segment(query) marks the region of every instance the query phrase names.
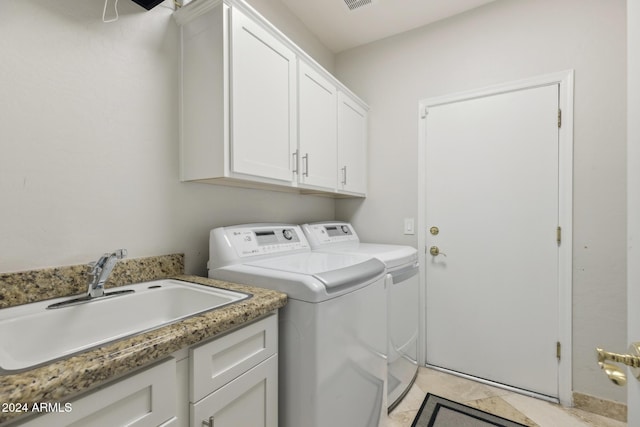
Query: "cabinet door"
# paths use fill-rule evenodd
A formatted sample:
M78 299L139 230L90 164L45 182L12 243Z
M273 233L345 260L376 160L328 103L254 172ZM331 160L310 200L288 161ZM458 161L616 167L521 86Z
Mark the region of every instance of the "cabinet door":
M191 417L191 427L200 427L204 425L219 427L236 427L240 426L263 427L277 427L278 422L277 411L278 404L277 399L278 386L277 381L277 355L273 356L203 399L192 406Z
M231 88L231 168L233 173L286 181L293 181L293 166L292 157L296 140L296 113L295 108L296 86L296 58L294 53L257 23L251 20L236 9L232 9Z
M305 63L300 61L299 70L299 108L298 112L299 128L299 161L298 178L300 183L335 190L336 186L337 156L337 91L335 86Z
M338 189L347 192L362 195L366 195L367 179L366 173L367 121L367 112L360 105L343 93L339 91L338 99Z
M170 424L176 413L176 366L175 359L170 358L165 361L139 372L135 372L122 379L92 391L70 402L67 407L62 403L62 409L69 412L52 412L33 419L21 425L30 427L72 425L76 427L109 426L155 427L164 423Z
M190 390L190 402L196 402L231 381L277 352L278 342L278 316L275 314L243 327L233 332L191 349L191 372L192 378Z

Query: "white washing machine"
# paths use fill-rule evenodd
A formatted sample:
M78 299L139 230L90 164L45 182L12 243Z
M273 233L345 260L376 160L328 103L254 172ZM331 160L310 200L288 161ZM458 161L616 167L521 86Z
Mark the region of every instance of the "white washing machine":
M280 311L279 334L279 426L284 427L377 427L386 409L384 405L386 379L386 323L379 313L386 313L385 267L382 262L369 256L354 254L336 254L312 252L309 244L299 226L283 224L251 224L212 229L210 236L209 277L281 291L289 295L288 304Z
M419 267L416 249L409 246L361 243L352 225L345 222L325 222L302 225L303 230L313 250L343 254L359 254L378 258L385 264L387 273L388 323L388 365L387 407L390 412L402 399L414 382L418 370L417 355L417 345L419 318Z

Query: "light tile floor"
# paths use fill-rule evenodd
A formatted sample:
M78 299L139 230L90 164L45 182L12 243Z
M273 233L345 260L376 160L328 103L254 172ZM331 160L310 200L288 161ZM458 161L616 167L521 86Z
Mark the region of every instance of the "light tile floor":
M435 394L521 423L533 427L627 427L626 423L618 421L573 408L564 408L558 405L505 390L426 368L420 368L418 376L413 386L403 400L390 414L382 425L384 427L410 427L427 393Z

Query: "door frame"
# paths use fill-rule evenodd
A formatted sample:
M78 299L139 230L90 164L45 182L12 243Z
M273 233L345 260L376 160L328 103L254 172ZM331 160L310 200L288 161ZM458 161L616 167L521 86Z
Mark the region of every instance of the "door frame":
M636 243L640 238L640 183L640 129L640 125L635 119L640 112L640 79L637 74L640 69L640 55L637 50L640 46L640 1L627 1L627 8L627 111L627 198L628 202L627 225L628 238L627 243L628 256L627 261L627 325L628 345L640 339L640 314L637 309L636 303L640 298L640 246ZM634 379L632 373L627 370L628 375L627 394L628 426L640 424L640 406L636 403L640 401L640 383Z
M426 119L428 108L439 105L520 90L555 84L559 84L559 106L562 113L562 125L559 130L559 224L562 228L562 243L559 247L558 271L559 291L558 299L559 307L559 337L562 347L558 373L558 394L561 405L573 406L572 385L572 268L573 238L572 234L573 202L573 106L574 70L566 70L560 72L552 73L483 88L420 100L418 110L419 137L418 152L418 254L420 265L420 309L419 354L419 362L423 367L426 363L426 268L426 236L427 232L426 215L426 134Z

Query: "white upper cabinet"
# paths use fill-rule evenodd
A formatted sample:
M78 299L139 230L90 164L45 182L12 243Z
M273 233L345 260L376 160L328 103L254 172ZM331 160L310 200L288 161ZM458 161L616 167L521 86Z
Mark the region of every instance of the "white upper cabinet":
M300 186L313 186L335 191L337 182L336 178L337 166L337 87L304 62L299 63L299 102L298 106L299 124L299 162L298 173Z
M367 111L358 103L343 93L339 91L338 99L338 189L346 193L365 196L367 188L367 170L366 165L367 149Z
M256 23L236 9L232 9L231 90L231 115L233 144L231 149L232 167L233 172L286 181L291 181L293 177L291 156L295 150L296 134L295 100L296 96L296 57L294 53Z
M180 97L180 143L181 181L195 181L313 193L319 192L336 196L364 196L366 192L366 106L345 87L242 0L198 0L176 11L173 15L181 30ZM343 105L352 105L359 118L344 110ZM341 184L346 175L347 184Z

